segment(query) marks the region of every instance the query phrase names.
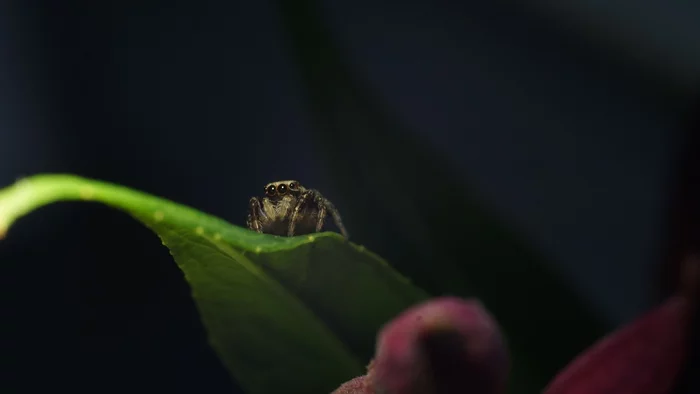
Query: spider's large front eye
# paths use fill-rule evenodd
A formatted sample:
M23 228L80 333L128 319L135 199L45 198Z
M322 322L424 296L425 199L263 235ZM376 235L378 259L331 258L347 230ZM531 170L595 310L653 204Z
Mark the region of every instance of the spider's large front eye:
M267 187L265 192L267 196L271 197L275 195L276 189L277 188L273 185L271 185Z
M277 188L279 194L282 195L284 195L287 191L287 186L283 184L281 185L279 185L278 190Z

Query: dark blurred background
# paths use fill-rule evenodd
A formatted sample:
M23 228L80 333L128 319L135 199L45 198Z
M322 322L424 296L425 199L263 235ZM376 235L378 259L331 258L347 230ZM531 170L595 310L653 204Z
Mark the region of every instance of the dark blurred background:
M676 1L459 1L278 1L23 2L7 0L0 5L0 182L6 186L23 176L44 172L68 172L126 185L192 206L243 226L249 197L260 193L268 181L293 178L320 190L339 207L354 241L371 248L432 293L459 292L458 284L448 290L423 272L438 272L439 228L454 237L480 233L465 217L421 217L456 202L463 191L491 218L535 252L543 269L589 308L602 330L611 330L648 309L673 289L678 261L698 244L698 94L700 67L700 3ZM77 392L156 390L164 392L231 392L235 387L207 345L184 279L154 235L126 215L98 205L63 202L23 218L0 245L3 379L14 393L64 387ZM502 295L492 302L498 311L506 311L507 299L524 296L495 277L483 286ZM405 243L422 239L415 262ZM583 333L562 358L586 346ZM450 249L439 258L459 260L458 249ZM503 260L503 270L517 263L517 258ZM418 147L432 162L410 152ZM555 340L541 347L561 347ZM548 371L564 365L557 359Z

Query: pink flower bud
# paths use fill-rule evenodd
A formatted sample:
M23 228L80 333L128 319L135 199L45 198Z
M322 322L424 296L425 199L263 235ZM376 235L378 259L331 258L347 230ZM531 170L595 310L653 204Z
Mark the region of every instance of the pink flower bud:
M345 383L330 394L374 394L374 392L371 388L367 383L366 376L361 376L353 379Z
M375 391L384 394L452 393L497 394L505 391L509 365L508 354L497 323L487 312L479 301L447 297L433 299L408 309L384 327L379 334L375 359L367 377Z

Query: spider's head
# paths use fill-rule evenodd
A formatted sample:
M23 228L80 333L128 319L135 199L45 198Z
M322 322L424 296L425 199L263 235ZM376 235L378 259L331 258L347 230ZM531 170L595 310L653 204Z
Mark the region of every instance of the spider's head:
M282 198L287 195L292 195L296 196L300 194L305 189L298 181L294 180L286 180L282 181L278 181L269 183L265 186L264 192L266 197L272 200L278 200Z

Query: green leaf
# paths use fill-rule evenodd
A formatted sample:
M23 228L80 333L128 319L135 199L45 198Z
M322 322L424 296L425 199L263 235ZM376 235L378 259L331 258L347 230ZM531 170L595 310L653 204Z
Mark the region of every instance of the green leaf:
M69 200L95 201L125 211L155 232L169 250L188 282L211 344L230 373L248 393L298 392L303 393L328 393L345 381L364 372L364 366L372 352L375 335L379 327L408 306L424 299L428 296L390 268L381 258L331 232L289 238L258 234L185 206L122 186L68 175L39 175L23 179L0 191L0 237L4 236L9 227L20 217L46 204Z

